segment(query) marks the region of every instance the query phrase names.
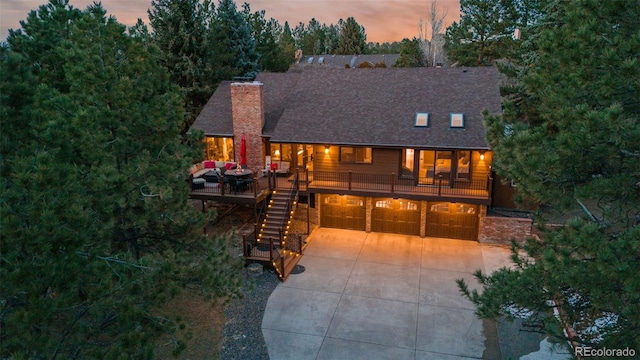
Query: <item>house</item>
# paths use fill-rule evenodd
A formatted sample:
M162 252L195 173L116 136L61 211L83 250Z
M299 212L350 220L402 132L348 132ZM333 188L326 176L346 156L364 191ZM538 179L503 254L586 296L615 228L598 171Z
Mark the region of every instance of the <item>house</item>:
M322 55L305 55L300 57L300 58L293 67L294 70L319 69L332 69L349 68L353 69L364 66L369 67L382 66L383 63L386 68L392 67L396 63L400 56L400 54L371 54L349 55L337 55L326 54Z
M472 68L440 68L364 69L357 71L342 69L293 73L261 73L253 82L222 82L192 126L206 135L206 157L210 160L223 161L238 160L240 137L244 134L247 140L247 166L259 175L272 164L286 164L288 176L278 177L277 185L267 188L256 185L260 191L291 187L293 176L296 180L296 195L306 199L310 207L316 209L320 226L360 230L483 241L487 241L497 233L504 237L524 237L531 222L515 225L512 220L497 220L486 215L493 198L492 152L486 141L482 112L500 113L499 72L493 67ZM289 211L295 202L292 197L284 208Z

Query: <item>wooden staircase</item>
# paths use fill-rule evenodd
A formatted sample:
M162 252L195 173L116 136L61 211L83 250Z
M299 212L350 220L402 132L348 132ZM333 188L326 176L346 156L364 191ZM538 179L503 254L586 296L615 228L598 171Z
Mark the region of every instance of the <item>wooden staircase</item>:
M288 239L289 231L292 219L297 205L298 195L297 186L293 186L289 189L283 190L284 189L274 190L267 209L266 215L259 229L256 241L258 246L262 248L268 248L269 259L276 270L280 279L284 282L298 262L302 254L302 249L301 238L294 242Z
M268 205L266 216L259 231L258 238L259 243L264 239L273 238L275 244L281 246L286 241L292 216L295 209L296 203L290 204L290 194L282 191L275 191Z

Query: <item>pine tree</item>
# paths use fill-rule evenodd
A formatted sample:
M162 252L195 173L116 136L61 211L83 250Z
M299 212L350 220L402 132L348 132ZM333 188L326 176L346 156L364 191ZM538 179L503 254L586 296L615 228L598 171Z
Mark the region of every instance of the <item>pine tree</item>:
M236 5L233 0L220 0L218 6L215 18L209 30L210 33L208 43L214 52L211 58L216 80L230 80L238 76L251 78L255 78L260 69L259 66L259 56L256 51L256 44L255 39L251 36L251 32L245 18L242 13L238 12Z
M279 38L278 43L284 55L286 62L290 65L294 63L295 59L295 50L296 52L295 41L291 29L288 23L289 22L285 22L284 26Z
M487 116L488 139L495 152L495 169L503 177L516 182L519 199L564 213L572 205L583 209L584 216L573 218L557 230L542 228L541 240L532 239L522 246L514 246L513 258L517 265L512 269L503 269L491 275L477 274L484 286L482 294L468 291L464 283L460 283L462 289L477 306L481 317L514 316L513 310L526 310L528 324L557 338L564 339L562 325L572 326L577 333L569 339L583 345L614 348L640 348L640 243L640 104L640 64L638 60L640 45L640 5L636 2L606 2L591 0L549 2L542 21L527 30L533 32L519 62L509 69L518 83L512 88L503 116ZM558 309L562 324L550 313Z
M461 18L459 23L455 22L446 30L446 49L449 60L462 66L476 66L485 65L503 56L502 50L509 47L513 32L517 26L519 20L516 4L517 0L460 0L460 7Z
M260 67L263 71L280 72L286 72L293 61L293 50L287 53L279 43L283 30L279 23L273 18L266 20L264 10L258 11L252 13L248 3L243 3L243 14L251 30L252 36L256 41L256 51L259 56Z
M162 64L169 70L172 82L180 87L184 95L184 102L187 113L186 121L182 128L182 133L187 130L209 98L217 85L211 71L211 66L209 62L211 50L207 45L207 26L211 22L213 10L208 1L194 0L153 0L148 11L150 24L153 29L153 41L162 51Z
M69 6L67 0L53 0L23 21L21 30L11 32L0 54L0 112L4 121L1 138L0 235L2 285L0 358L152 358L152 342L159 334L177 331L174 321L163 316L157 309L186 285L197 286L206 298L239 294L241 263L229 254L224 238L202 236L203 216L186 202L189 191L184 172L199 149L182 144L178 130L183 121L182 99L178 88L170 83L168 72L159 64L160 52L139 38L126 35L125 28L96 4L81 12Z
M357 55L365 53L367 48L366 39L366 33L364 27L358 24L353 17L349 17L344 23L341 29L340 37L338 42L338 46L336 50L336 54L345 55Z
M421 48L419 40L415 38L411 40L405 38L403 39L400 51L400 56L396 62L393 66L396 67L422 67L426 66L427 62L425 58L424 53Z
M325 54L324 44L326 35L325 32L326 24L321 24L313 17L306 26L301 22L296 29L298 39L298 45L304 54L313 55Z

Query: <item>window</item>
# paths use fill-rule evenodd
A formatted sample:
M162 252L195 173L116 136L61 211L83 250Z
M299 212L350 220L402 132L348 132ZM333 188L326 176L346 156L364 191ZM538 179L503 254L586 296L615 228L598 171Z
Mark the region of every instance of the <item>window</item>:
M456 173L456 179L470 179L471 155L470 151L465 150L457 152L458 158Z
M435 204L432 204L430 210L432 212L449 212L449 203L439 203Z
M413 173L414 168L415 150L413 149L404 149L402 153L402 167L403 173L406 172Z
M476 209L474 205L458 204L456 204L456 213L461 214L474 214L476 213Z
M277 143L270 145L270 153L272 161L292 161L292 144L281 144Z
M324 197L324 204L331 205L339 205L340 203L340 197L336 195L332 195L334 196L328 196Z
M451 113L450 120L450 127L455 128L463 128L464 126L464 115L461 113Z
M393 207L393 205L392 200L388 199L384 200L377 200L375 204L375 207L378 208L383 208L392 209Z
M340 147L340 162L345 163L357 163L372 164L372 148L368 147Z
M428 127L429 125L429 113L416 113L415 120L415 126L418 127Z
M209 137L209 136L205 138L205 153L204 159L216 161L234 161L234 151L233 140L232 138L216 137Z
M398 209L401 210L408 210L417 211L418 209L418 204L415 202L404 200L400 200Z
M347 206L353 206L362 207L364 206L364 202L362 199L354 197L347 197L345 204Z

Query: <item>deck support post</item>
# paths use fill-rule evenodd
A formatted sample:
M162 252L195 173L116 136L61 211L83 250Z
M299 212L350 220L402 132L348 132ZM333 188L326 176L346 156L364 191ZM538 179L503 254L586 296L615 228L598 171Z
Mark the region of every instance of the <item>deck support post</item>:
M311 193L307 193L307 235L311 234L310 233L310 202L311 204L310 196L312 196L312 194Z
M348 172L348 190L352 190L352 172L350 169Z
M395 173L391 173L391 193L394 193L395 183L395 179L396 177Z
M205 223L203 229L204 236L205 235L207 235L207 221L206 216L205 201L203 198L201 201L203 214L205 214Z

